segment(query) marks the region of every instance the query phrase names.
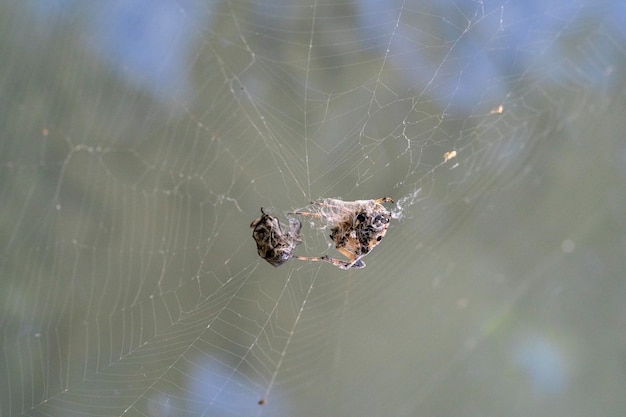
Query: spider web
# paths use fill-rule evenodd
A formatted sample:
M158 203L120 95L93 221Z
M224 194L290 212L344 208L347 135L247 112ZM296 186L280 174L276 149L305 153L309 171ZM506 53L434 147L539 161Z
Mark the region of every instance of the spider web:
M357 2L133 1L93 2L31 0L0 5L2 112L0 274L0 416L133 416L538 415L555 416L620 415L625 410L623 356L626 316L623 253L626 243L626 148L624 140L625 8L619 1L369 1ZM329 265L292 260L276 269L258 257L248 224L264 209L278 218L321 198L371 199L389 196L395 199L392 222L384 240L368 256L366 269L343 271ZM322 231L304 225L298 255L339 257Z

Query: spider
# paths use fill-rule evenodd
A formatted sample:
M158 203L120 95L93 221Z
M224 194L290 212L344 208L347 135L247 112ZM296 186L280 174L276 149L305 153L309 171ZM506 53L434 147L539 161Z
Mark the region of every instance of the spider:
M328 257L327 255L316 257L293 256L294 258L305 261L326 262L342 269L363 268L367 265L361 260L378 244L386 234L392 214L381 204L385 202L394 202L390 197L385 197L373 200L344 201L337 199L326 199L321 202L314 202L315 212L297 211L289 214L312 217L324 220L331 228L330 238L334 243L337 250L348 259L347 261Z
M299 219L289 218L289 231L284 231L278 218L269 215L261 208L262 215L253 221L250 226L253 230L252 236L256 242L258 255L275 267L282 265L292 257L292 253L296 246L302 243L302 239L300 234L301 224Z

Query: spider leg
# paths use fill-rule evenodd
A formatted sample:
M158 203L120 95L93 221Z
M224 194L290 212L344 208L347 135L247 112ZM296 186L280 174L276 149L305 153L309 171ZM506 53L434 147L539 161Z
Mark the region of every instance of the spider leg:
M375 202L379 204L384 202L388 202L393 203L394 201L392 198L388 197L382 197L384 198L379 198L374 200Z
M365 267L365 263L359 259L355 261L350 262L328 257L329 256L325 255L318 257L313 257L295 256L294 254L293 258L298 259L303 261L318 262L325 262L333 265L339 268L344 270L354 268L360 269Z
M324 207L335 207L340 208L344 207L342 203L352 203L350 202L346 202L339 200L337 205L329 204L322 202L311 202L311 205L312 204ZM379 204L385 202L393 203L394 201L392 198L388 197L384 197L382 198L378 198L373 200L374 202Z
M290 212L287 214L301 215L299 216L310 217L320 218L322 217L321 214L317 213L314 213L297 211L295 212Z

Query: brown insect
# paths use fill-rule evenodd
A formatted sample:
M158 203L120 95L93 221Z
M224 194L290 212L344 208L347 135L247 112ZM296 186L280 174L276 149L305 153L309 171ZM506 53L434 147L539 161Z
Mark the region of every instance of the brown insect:
M250 227L253 229L253 237L256 243L258 255L275 267L282 265L292 257L292 253L296 246L302 243L302 239L300 234L301 224L299 220L294 218L289 218L289 230L284 230L278 218L272 216L265 213L261 207L262 215L251 223Z
M365 264L362 260L374 247L378 245L387 232L392 214L381 204L387 202L393 203L391 198L386 197L373 200L367 200L345 201L329 198L322 201L312 203L311 211L297 211L290 214L313 217L322 220L330 229L330 237L338 251L348 259L347 261L328 257L329 256L310 257L294 256L294 258L305 261L326 262L342 269L357 268L365 268Z

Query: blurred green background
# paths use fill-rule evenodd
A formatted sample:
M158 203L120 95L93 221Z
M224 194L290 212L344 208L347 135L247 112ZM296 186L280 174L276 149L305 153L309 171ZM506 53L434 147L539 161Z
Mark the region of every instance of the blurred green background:
M626 195L625 8L619 1L479 2L305 2L132 1L94 2L31 0L0 5L0 202L0 416L237 416L241 415L302 416L623 416L626 409ZM320 198L367 199L387 196L395 198L394 219L384 241L366 258L367 268L349 271L293 260L276 269L257 256L249 225L262 208L278 217ZM320 232L305 222L299 255L337 255ZM457 157L444 162L444 154L454 149Z

